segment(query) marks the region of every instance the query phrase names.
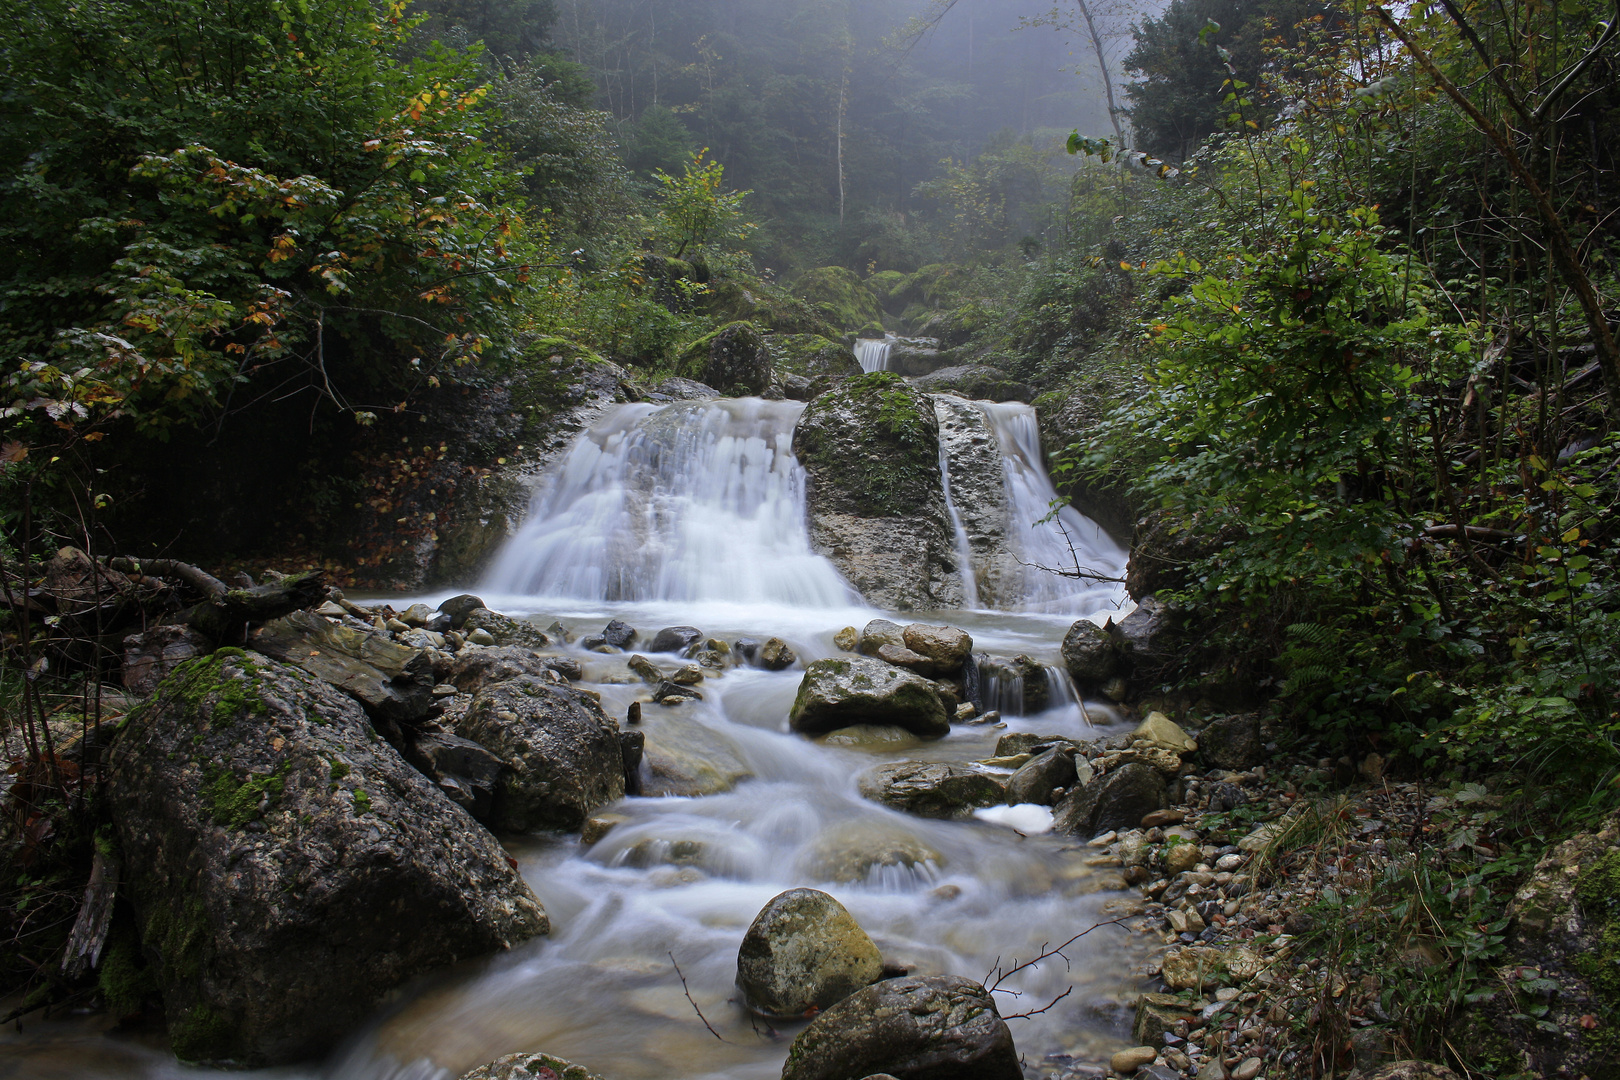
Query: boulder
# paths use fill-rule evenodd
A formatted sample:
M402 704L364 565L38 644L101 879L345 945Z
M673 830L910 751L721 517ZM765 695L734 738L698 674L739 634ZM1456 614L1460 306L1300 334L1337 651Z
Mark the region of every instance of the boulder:
M963 596L952 528L945 506L939 462L939 428L932 402L891 372L878 372L847 380L808 404L796 425L792 449L806 471L806 500L811 544L829 559L869 604L890 610L932 610L961 607Z
M184 625L163 625L125 637L122 673L122 684L129 693L143 697L150 694L162 680L179 665L211 650L213 645L205 636Z
M932 396L942 451L948 462L952 499L965 539L980 605L1016 609L1024 602L1026 570L1008 536L1009 509L1004 462L999 438L982 407L950 395Z
M489 819L500 774L505 764L500 758L476 742L445 732L412 733L407 744L407 758L454 802L482 821Z
M914 623L903 628L902 637L905 648L928 659L933 667L924 674L945 675L958 671L971 653L973 640L966 632L951 626Z
M656 653L683 652L703 639L703 633L695 627L685 626L673 626L660 629L647 646L648 651Z
M833 645L841 651L850 652L858 651L861 639L860 632L850 625L842 628L834 634Z
M1132 743L1140 741L1176 754L1190 753L1198 748L1198 743L1162 712L1150 712L1131 734L1130 739Z
M376 735L358 703L314 676L261 655L228 648L176 668L142 707L130 713L113 749L107 799L123 855L124 893L134 906L144 948L157 967L173 1049L182 1060L248 1068L294 1061L322 1054L366 1018L389 991L424 972L511 946L548 930L546 915L492 836Z
M480 628L489 633L498 646L520 646L532 649L543 649L551 645L547 635L531 622L497 613L487 608L479 608L468 611L459 629L469 635Z
M804 301L836 328L848 332L866 331L876 324L877 332L881 337L882 311L878 298L854 272L842 266L829 266L808 270L801 274L792 287L793 295Z
M842 1080L886 1073L902 1080L1022 1080L1023 1074L1009 1028L999 1016L993 997L982 985L954 975L889 979L860 990L820 1013L793 1043L782 1071L782 1080Z
M526 648L514 646L495 646L486 648L464 650L458 654L445 675L445 680L464 692L475 693L485 686L525 675L545 680L550 670L565 678L578 679L582 673L577 661L569 657L541 656Z
M625 796L624 763L617 724L605 715L595 697L580 691L526 675L485 686L475 697L456 727L456 734L482 745L508 763L496 790L490 824L502 831L525 832L541 829L577 830L594 809Z
M1171 650L1171 639L1174 623L1170 609L1155 597L1147 596L1140 599L1136 608L1123 619L1114 625L1115 640L1123 656L1136 669L1151 669L1164 662Z
M466 619L471 612L486 607L481 598L471 594L461 594L442 601L437 610L451 619L451 629L462 630Z
M972 810L1004 803L1006 796L1005 788L996 778L966 767L942 763L903 761L878 766L859 777L858 787L862 796L899 810L925 817L954 818L967 816Z
M1053 789L1072 787L1076 782L1078 775L1073 754L1064 752L1064 748L1055 747L1039 754L1017 770L1007 782L1005 800L1009 804L1032 803L1042 805L1053 805Z
M1203 761L1210 766L1230 770L1243 770L1260 763L1264 756L1264 746L1259 715L1250 713L1220 717L1206 725L1200 732L1197 740Z
M760 911L748 929L739 948L737 983L747 1007L770 1018L795 1019L832 1005L881 977L884 962L877 947L840 902L822 891L798 887L776 896Z
M939 339L927 337L897 337L892 339L888 364L889 370L904 376L925 376L934 372L954 365L955 355L952 351L941 349Z
M1088 620L1079 620L1071 626L1062 643L1061 654L1066 668L1078 687L1084 690L1100 689L1117 674L1120 664L1118 647L1110 631Z
M982 695L988 708L995 709L1009 715L1026 716L1038 714L1050 705L1051 691L1046 666L1024 654L1008 657L981 654L976 660Z
M847 345L814 334L776 334L767 338L767 346L771 352L774 372L782 378L784 393L795 383L801 388L802 398L787 392L788 397L807 401L834 386L839 379L862 375L862 369L852 349Z
M905 647L885 643L876 650L876 657L886 663L925 675L933 674L936 665L931 659Z
M642 794L649 796L698 796L722 793L754 775L739 746L726 735L690 717L664 711L647 714L642 725L645 741L642 772Z
M1109 831L1137 828L1144 816L1165 805L1166 785L1160 773L1145 763L1129 762L1093 779L1069 793L1054 809L1054 831L1086 837Z
M1014 401L1031 402L1035 393L1029 385L1018 381L1002 370L985 365L963 365L938 368L915 379L914 385L930 394L953 393L966 398L999 402Z
M374 718L408 725L425 718L433 705L432 688L435 684L432 654L397 643L385 634L359 630L332 622L309 611L299 611L268 623L250 635L249 646L258 652L300 668L355 697Z
M701 381L722 393L761 394L770 386L772 379L772 358L760 329L749 322L736 322L723 327L711 337Z
M925 678L866 657L838 657L813 662L807 670L789 714L790 728L800 733L819 734L856 724L893 724L928 738L947 734L951 725L937 688Z
M463 1074L458 1080L603 1080L583 1067L550 1055L534 1053L520 1053L506 1056Z
M859 634L858 643L859 652L874 657L882 646L887 645L904 648L904 628L898 624L882 619L872 619Z
M638 631L623 621L615 619L610 621L604 629L601 635L605 643L619 649L627 648L638 636Z

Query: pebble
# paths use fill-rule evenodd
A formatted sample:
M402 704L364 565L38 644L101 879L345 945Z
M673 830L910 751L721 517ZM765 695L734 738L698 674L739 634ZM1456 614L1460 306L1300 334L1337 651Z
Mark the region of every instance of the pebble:
M1110 1068L1113 1072L1123 1075L1130 1075L1143 1066L1151 1064L1158 1055L1157 1049L1149 1046L1140 1046L1116 1052L1110 1059Z
M1258 1075L1263 1064L1262 1060L1257 1057L1250 1057L1241 1062L1230 1074L1230 1080L1254 1080Z

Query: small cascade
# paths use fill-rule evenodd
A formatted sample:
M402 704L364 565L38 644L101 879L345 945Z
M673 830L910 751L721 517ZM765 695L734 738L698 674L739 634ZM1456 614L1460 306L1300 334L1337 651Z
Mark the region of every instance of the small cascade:
M869 373L888 370L890 353L894 339L888 337L880 339L858 339L855 344L854 351L863 372Z
M484 585L491 593L601 601L695 600L834 608L851 602L853 594L831 563L811 550L805 523L804 472L791 452L792 430L805 405L748 398L665 405L633 404L622 406L577 440L546 487L540 491L520 532L507 544Z
M980 602L975 571L968 535L962 516L952 495L949 450L947 441L940 439L939 462L944 501L952 528L954 549L959 564L964 607L970 609L979 608ZM940 408L936 405L936 414Z

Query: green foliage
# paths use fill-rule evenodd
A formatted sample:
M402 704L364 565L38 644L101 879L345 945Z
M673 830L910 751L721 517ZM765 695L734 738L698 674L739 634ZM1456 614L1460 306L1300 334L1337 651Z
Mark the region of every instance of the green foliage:
M702 254L712 263L734 260L736 249L755 227L743 218L742 202L751 191L724 191L724 166L717 160L705 160L706 150L692 152L679 177L659 170L653 174L661 189L661 198L654 222L653 239L656 244L677 258Z
M229 767L216 770L203 789L204 803L209 806L214 824L233 830L240 830L250 822L259 819L278 801L285 789L286 777L291 767L291 761L285 761L274 772L267 774L251 774L240 782Z

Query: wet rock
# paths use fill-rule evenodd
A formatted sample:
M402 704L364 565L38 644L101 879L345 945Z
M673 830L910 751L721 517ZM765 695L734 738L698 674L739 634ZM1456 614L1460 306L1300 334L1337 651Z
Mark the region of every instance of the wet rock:
M854 652L858 650L861 639L860 632L851 626L840 629L834 636L833 641L836 648L846 652Z
M670 676L670 681L679 686L694 686L704 680L704 675L700 666L696 664L688 664L680 667Z
M817 734L860 723L894 724L928 738L949 733L949 720L936 688L924 678L874 659L853 657L815 661L807 670L789 715L791 729L800 733Z
M893 339L889 359L889 369L902 375L917 377L925 376L952 366L955 360L955 353L949 350L941 350L938 339L926 337L900 338Z
M504 762L480 744L445 732L414 733L407 743L407 758L454 802L482 821L490 817L494 794Z
M1140 1046L1118 1051L1111 1056L1109 1064L1110 1070L1120 1075L1130 1075L1136 1073L1138 1069L1153 1062L1157 1056L1157 1050L1150 1046Z
M899 872L926 873L932 869L945 867L946 860L940 853L912 834L890 822L869 820L853 820L830 829L817 840L806 857L804 872L810 879L845 884L862 884Z
M967 556L971 565L980 604L991 607L1018 608L1023 600L1026 571L1009 539L1007 526L1009 510L1000 441L981 407L956 397L936 394L932 397L942 450L948 463L953 502L967 542Z
M531 622L497 613L487 608L476 608L466 613L458 629L470 635L479 630L484 630L494 639L493 643L502 646L520 646L532 649L545 649L551 644L546 634Z
M823 745L876 749L891 749L919 744L918 737L907 729L892 725L853 725L830 732L821 738Z
M463 1074L458 1080L603 1080L583 1067L550 1055L533 1053L520 1053L506 1056Z
M637 630L620 620L615 619L608 623L601 635L605 643L619 649L627 648L638 636Z
M697 401L712 400L722 396L719 391L704 383L681 377L671 377L658 384L646 397L651 401Z
M759 328L749 321L731 322L695 344L681 359L684 370L700 372L703 383L723 393L759 395L771 385L773 369L771 353Z
M703 633L695 627L685 626L662 627L647 646L648 651L656 653L683 652L703 639Z
M642 773L643 795L699 796L723 793L753 775L738 745L725 735L691 718L660 710L656 715L648 713L642 726L646 738Z
M914 623L903 628L902 637L905 648L927 659L933 667L924 674L945 675L956 673L971 653L973 640L966 632L951 626Z
M781 671L796 664L798 658L791 648L780 638L772 637L767 639L760 648L754 661L758 666L770 671Z
M435 683L431 654L394 642L385 635L338 625L312 612L300 611L268 623L250 635L249 646L258 652L300 668L355 697L374 718L408 725L425 718L433 705L432 688Z
M568 657L541 656L528 649L514 646L498 646L465 651L457 655L445 675L446 680L464 692L475 693L484 686L525 675L545 679L549 670L565 678L577 680L582 674L578 661Z
M1364 1080L1460 1080L1456 1073L1443 1065L1415 1060L1405 1060L1385 1065L1364 1074Z
M1132 742L1141 741L1177 754L1191 753L1199 746L1186 732L1161 712L1151 712L1130 735Z
M883 644L876 650L876 657L886 663L922 674L931 674L937 667L932 660L905 647L891 644Z
M1055 747L1071 747L1077 750L1081 749L1081 744L1064 736L1054 735L1044 735L1019 732L1002 735L998 740L995 753L997 757L1009 757L1021 754L1038 754Z
M1164 1035L1182 1021L1191 1021L1199 1015L1199 1010L1177 996L1168 994L1146 993L1138 999L1136 1015L1132 1030L1132 1037L1139 1045L1161 1048L1165 1045Z
M952 818L967 816L974 809L1000 804L1005 801L1005 790L995 777L964 767L942 763L908 761L880 765L861 776L858 786L862 796L899 810L925 817Z
M996 707L1010 715L1034 715L1046 709L1050 703L1050 687L1045 666L1027 655L1021 654L1012 658L982 654L978 658L978 667L982 690L987 706Z
M1116 641L1123 656L1138 670L1151 670L1164 660L1171 650L1174 622L1170 611L1166 605L1153 596L1140 598L1137 608L1114 626Z
M121 683L128 692L143 697L153 692L159 682L182 663L211 651L213 645L205 636L183 625L162 625L125 638Z
M1243 770L1260 763L1265 758L1260 720L1258 714L1241 714L1222 717L1207 724L1198 735L1201 758L1209 765L1230 770Z
M1248 800L1248 796L1240 786L1231 783L1221 782L1216 784L1210 789L1207 808L1210 813L1223 813L1244 805Z
M1033 397L1033 389L1028 385L1018 381L999 369L983 365L967 365L940 368L917 378L913 385L931 394L955 393L969 399L986 400L997 402L1015 401L1030 402Z
M1022 1080L1023 1075L1009 1028L1000 1018L993 998L980 984L952 975L888 979L859 991L819 1014L794 1042L782 1071L782 1080L844 1080L885 1072L905 1080Z
M547 656L542 658L543 665L548 670L555 672L565 679L577 682L583 678L583 667L577 659L565 656Z
M692 686L666 679L660 681L652 692L653 701L662 706L672 706L693 700L700 701L704 700L703 694Z
M496 645L496 638L487 629L480 628L470 631L466 636L467 643L474 646L487 647Z
M872 619L860 632L858 644L860 653L874 657L882 646L889 645L899 648L904 648L904 628L898 624L882 619Z
M541 829L577 830L594 809L624 796L624 763L617 724L604 713L595 698L578 690L528 676L484 686L456 727L456 734L486 746L510 766L500 779L490 819L492 826L503 831L526 832Z
M425 627L434 616L434 609L424 603L417 603L409 606L399 617L408 627Z
M1135 828L1146 814L1163 806L1166 792L1164 780L1156 770L1139 762L1130 761L1070 792L1054 809L1054 831L1088 837L1112 830Z
M584 845L593 845L601 840L616 827L631 820L627 815L609 812L595 815L587 819L581 829L580 842Z
M1109 631L1088 620L1079 620L1072 625L1062 642L1061 651L1065 666L1078 687L1085 689L1101 689L1117 674L1120 663L1120 655L1113 636Z
M1007 782L1005 800L1009 804L1031 803L1050 806L1053 802L1052 793L1054 789L1072 787L1077 779L1075 758L1058 747L1039 754L1017 770Z
M625 790L627 795L642 795L640 770L645 750L645 732L638 730L620 730L618 736L623 763Z
M645 657L638 654L631 657L627 665L630 671L647 683L656 685L664 680L664 672Z
M250 1068L320 1055L364 1020L390 990L427 971L504 948L547 931L545 913L490 834L379 738L356 701L304 671L230 647L180 666L128 720L115 745L107 797L126 866L122 889L134 906L145 947L158 966L173 1049L182 1060Z
M817 551L827 556L868 603L889 610L933 610L958 607L964 602L952 531L946 510L939 464L939 432L932 401L892 373L880 372L851 379L815 399L806 408L795 428L793 450L806 471L806 495L810 537Z
M737 983L747 1007L770 1018L796 1019L815 1009L825 1009L880 978L884 962L877 947L838 900L821 891L798 887L776 896L760 911L746 933L739 948Z

